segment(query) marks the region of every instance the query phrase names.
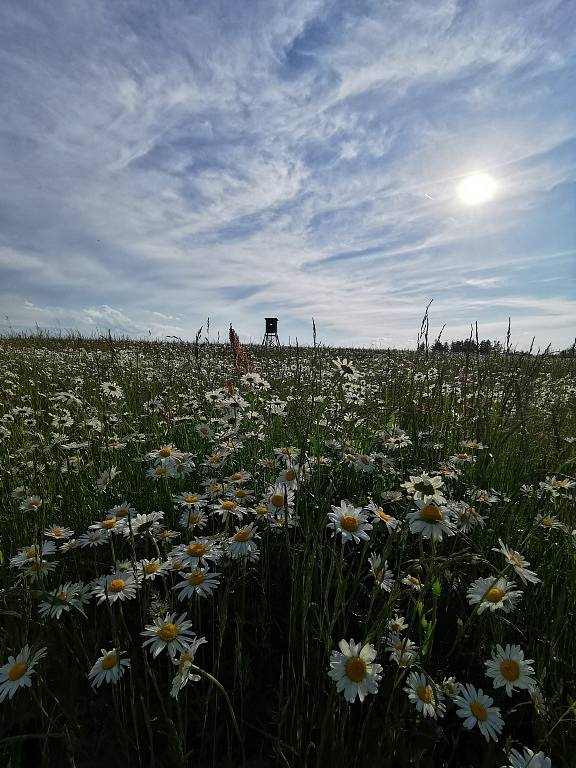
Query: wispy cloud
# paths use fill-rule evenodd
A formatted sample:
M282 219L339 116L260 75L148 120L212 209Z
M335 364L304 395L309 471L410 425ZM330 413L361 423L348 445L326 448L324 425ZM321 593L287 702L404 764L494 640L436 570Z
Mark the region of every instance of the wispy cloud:
M477 319L494 333L508 314L521 313L525 330L557 345L570 344L574 317L576 235L573 226L576 173L576 120L570 95L576 68L570 3L556 0L486 4L441 0L372 3L361 0L271 0L265 3L208 2L111 0L71 7L5 0L0 11L0 104L5 118L0 129L0 305L16 325L49 323L88 328L102 325L129 333L192 335L207 316L223 331L232 321L244 338L260 338L264 314L279 315L282 334L308 339L313 315L325 341L368 344L378 337L400 345L414 340L423 307L434 297L434 317L455 337ZM500 195L482 208L464 208L455 197L457 180L477 169L489 170L498 180ZM565 280L545 283L548 268L558 270Z

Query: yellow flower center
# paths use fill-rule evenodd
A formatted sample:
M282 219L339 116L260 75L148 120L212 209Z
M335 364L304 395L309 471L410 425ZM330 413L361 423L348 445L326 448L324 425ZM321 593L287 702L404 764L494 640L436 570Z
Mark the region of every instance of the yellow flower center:
M509 561L516 567L522 569L523 569L523 565L521 560L515 555L511 553L508 557Z
M19 679L27 672L28 666L25 662L16 662L9 671L7 676L9 680L13 682Z
M296 474L294 470L290 469L286 471L285 475L285 479L290 482L291 481L295 480L296 476Z
M57 593L56 597L58 601L65 602L67 599L67 594L65 591L61 591Z
M125 508L120 508L116 510L115 514L116 518L122 518L128 516L128 510Z
M268 511L266 506L262 505L258 505L254 510L257 515L265 515Z
M190 586L195 586L200 584L204 582L206 578L205 574L200 572L201 573L195 573L188 576L187 581Z
M209 461L212 463L219 464L222 460L222 456L216 455L214 455L209 457Z
M234 536L234 540L238 542L245 542L251 538L251 532L247 529L242 529L237 532Z
M386 522L392 519L392 516L386 513L380 508L379 508L376 514L382 520Z
M110 582L109 589L111 592L116 593L121 592L125 588L126 584L125 580L118 578L119 579L114 579Z
M106 529L110 529L115 527L117 522L115 519L107 519L103 521L102 522L102 527Z
M31 546L26 552L26 558L28 559L32 559L36 557L39 553L39 550L37 546Z
M189 494L185 496L185 502L190 503L196 503L198 500L198 496L194 494Z
M366 456L362 456L361 458L360 456L360 461L365 465L369 465L370 463L370 459Z
M492 587L486 594L486 600L492 603L496 603L501 601L505 595L505 592L501 589L497 587Z
M479 701L474 701L470 703L470 710L477 720L483 722L487 720L488 716L487 710Z
M428 704L433 701L433 694L431 689L427 686L422 686L417 688L417 694L422 701Z
M244 498L247 494L245 490L241 489L237 489L235 492L235 496L240 499Z
M164 458L171 456L172 452L170 448L166 447L159 449L159 455Z
M355 461L357 457L356 454L351 453L347 453L346 456L346 458L350 461Z
M547 516L546 516L542 518L541 523L543 525L547 527L551 527L554 525L554 521L551 517Z
M340 520L341 527L348 532L353 532L357 530L359 525L357 518L352 515L343 515Z
M442 512L437 506L432 504L428 504L421 509L419 513L420 518L426 522L430 523L437 522L442 520Z
M465 460L468 459L468 454L465 452L461 453L459 453L457 454L457 458L461 460Z
M118 665L118 658L116 654L109 654L104 657L101 662L101 668L106 671L109 670Z
M222 509L229 511L235 509L237 506L236 502L230 500L228 501L224 501L222 504Z
M154 563L146 563L144 567L144 572L147 574L151 574L157 572L159 567L158 564Z
M205 544L198 542L193 542L188 545L187 550L187 554L194 557L198 557L203 555L207 552L207 547Z
M235 472L231 477L231 478L233 481L237 481L242 479L242 474L239 472Z
M353 682L357 683L362 681L367 676L367 667L365 661L359 656L354 656L347 660L345 669L347 677Z
M514 681L518 679L520 675L520 669L519 665L515 660L511 659L507 659L500 663L500 672L502 676L505 679L510 682Z
M175 624L171 623L166 623L158 630L157 635L161 640L167 643L174 641L178 636L179 632L178 628Z
M421 582L419 578L415 576L409 576L409 579L413 585L417 586L421 586Z
M280 494L275 494L271 496L270 501L272 505L278 508L282 507L284 504L284 496Z
M64 534L64 529L59 527L57 527L52 529L51 534L52 536L57 537L62 537Z
M162 466L158 466L155 470L155 474L159 476L164 476L168 473L167 472L166 468Z

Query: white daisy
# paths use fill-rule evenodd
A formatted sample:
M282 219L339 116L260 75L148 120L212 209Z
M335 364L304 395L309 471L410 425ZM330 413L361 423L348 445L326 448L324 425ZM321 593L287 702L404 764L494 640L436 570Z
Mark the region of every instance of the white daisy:
M341 534L343 543L351 541L357 545L362 540L368 540L369 536L367 532L372 529L372 525L367 520L366 514L359 508L354 507L342 499L340 507L332 506L332 512L328 513L329 522L326 526L334 529L333 537L337 531Z
M219 586L219 580L218 578L221 574L217 572L208 572L202 568L196 568L190 572L186 572L180 571L179 574L184 580L179 582L172 588L178 591L178 599L182 601L196 593L201 597L210 596L215 589Z
M216 562L222 557L223 553L221 545L216 540L205 538L195 538L187 545L183 545L176 547L171 551L170 556L173 560L175 558L180 560L182 564L193 569L200 565L205 566L209 565L209 562Z
M97 605L107 601L111 603L128 600L135 598L138 586L133 573L129 571L118 571L114 573L100 577L96 582L91 595L97 598Z
M399 667L409 667L417 660L418 646L408 638L404 638L393 632L389 634L385 651L389 654L390 661L395 661Z
M176 613L166 614L164 619L158 618L154 619L154 623L146 626L144 630L140 634L147 638L143 643L143 647L150 646L150 651L155 659L166 647L169 655L173 658L177 652L184 650L193 639L194 632L190 630L192 622L186 619L185 612L176 619Z
M512 612L523 594L521 590L514 590L515 584L502 577L496 579L491 577L483 578L482 577L477 579L472 583L467 592L468 601L470 605L479 605L478 612L480 614L486 610L493 612L497 610L501 610L506 613Z
M400 485L406 489L408 494L412 495L414 500L427 501L432 501L438 504L444 504L446 500L441 492L445 483L440 475L431 476L425 472L421 475L415 476L410 476L408 480Z
M10 655L7 663L0 667L0 702L2 702L7 698L12 699L17 690L22 687L30 687L32 683L31 677L35 672L35 667L38 661L46 655L46 647L41 648L32 655L29 645L25 645L16 657Z
M523 754L514 749L511 750L507 757L509 762L507 766L503 766L500 768L552 768L551 759L542 752L535 753L527 747L523 747Z
M379 523L384 523L388 533L393 533L400 525L400 521L396 518L385 511L382 507L378 506L375 502L371 501L364 509L372 514L372 518L371 522L375 525Z
M454 525L451 519L451 515L447 507L443 506L438 506L435 502L428 501L414 500L419 509L408 514L407 517L410 527L410 531L415 534L421 534L423 538L431 539L434 541L441 541L444 535L450 536L454 535Z
M454 701L458 708L457 713L464 721L463 725L468 731L477 725L488 743L492 738L496 742L503 728L504 722L500 714L500 709L492 706L494 700L483 693L482 689L477 690L469 683L461 686L460 695L455 697Z
M407 694L409 699L416 707L417 711L425 717L439 718L445 716L446 708L443 702L444 697L439 688L431 683L423 673L411 672L408 677L407 684L404 689Z
M253 522L247 525L236 529L236 533L228 539L226 548L227 552L232 559L238 559L243 557L247 557L253 560L257 555L258 551L258 547L255 540L260 538L257 532L257 527Z
M368 643L362 647L361 643L355 644L352 638L349 643L344 639L339 642L340 651L332 651L328 675L336 682L337 692L343 692L345 700L353 704L357 696L362 703L368 693L377 694L378 683L381 679L382 666L374 662L376 651L373 645Z
M186 649L181 652L178 658L173 658L172 662L177 668L176 674L172 680L172 685L170 694L173 698L177 698L179 693L190 681L197 682L201 679L200 675L195 674L192 668L195 654L200 645L207 642L206 638L195 638Z
M386 560L382 566L382 557L372 552L368 559L370 566L371 572L376 582L382 590L390 592L394 584L394 576L392 571L387 568L388 564Z
M492 652L492 659L485 662L487 669L486 675L493 679L494 688L505 686L507 695L511 696L513 690L522 689L528 689L537 682L531 676L534 672L532 659L524 659L524 653L519 645L508 645L504 648L500 645L496 645L496 650Z
M501 539L499 539L500 549L493 547L493 551L502 553L506 559L513 567L515 571L525 584L528 582L535 583L539 583L541 580L535 573L527 568L530 564L520 553L506 546Z
M121 659L122 652L113 647L109 652L101 648L101 655L95 663L88 674L91 683L94 688L98 688L103 682L116 684L130 665L129 659Z

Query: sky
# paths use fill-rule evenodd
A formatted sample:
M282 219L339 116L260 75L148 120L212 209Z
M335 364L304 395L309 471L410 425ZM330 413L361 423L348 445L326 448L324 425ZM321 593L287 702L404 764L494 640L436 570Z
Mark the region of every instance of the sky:
M265 316L277 316L280 341L311 342L313 317L319 340L335 346L414 347L424 309L430 301L430 336L443 330L443 339L466 338L477 321L480 338L504 339L509 317L516 346L569 347L576 334L576 11L573 0L57 0L1 0L0 19L0 330L42 328L190 339L210 317L210 338L225 337L231 322L243 341L261 341ZM488 173L497 185L495 196L483 205L464 205L457 193L458 183L474 172Z

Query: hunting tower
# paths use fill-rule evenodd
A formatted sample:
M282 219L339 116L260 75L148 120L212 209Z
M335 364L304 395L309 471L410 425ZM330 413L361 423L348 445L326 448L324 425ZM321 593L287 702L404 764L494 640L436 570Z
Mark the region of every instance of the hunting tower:
M265 332L262 343L262 346L280 346L280 343L277 331L278 318L271 318L267 317L265 320Z

